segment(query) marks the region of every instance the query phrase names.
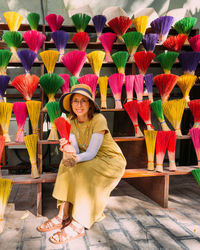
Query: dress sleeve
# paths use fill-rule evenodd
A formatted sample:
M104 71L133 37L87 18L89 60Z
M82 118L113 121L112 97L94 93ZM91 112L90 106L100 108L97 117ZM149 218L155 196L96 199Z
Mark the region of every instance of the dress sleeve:
M98 115L94 116L92 125L93 129L92 133L97 133L101 131L105 131L106 134L109 130L108 131L107 121L105 117L101 114L96 114Z

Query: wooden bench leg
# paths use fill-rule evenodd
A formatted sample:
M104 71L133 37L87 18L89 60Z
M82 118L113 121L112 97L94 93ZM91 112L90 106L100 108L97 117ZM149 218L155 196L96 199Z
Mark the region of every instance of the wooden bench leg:
M42 183L38 183L37 186L37 216L42 216Z
M167 175L163 176L149 177L139 178L135 178L127 179L128 183L132 185L155 202L159 204L160 206L164 208L168 208L168 204L169 184L169 176Z

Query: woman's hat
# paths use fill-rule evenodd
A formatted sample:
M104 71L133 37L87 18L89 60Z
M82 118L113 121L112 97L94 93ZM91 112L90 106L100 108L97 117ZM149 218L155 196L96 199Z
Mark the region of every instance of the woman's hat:
M69 113L71 111L70 106L70 97L74 94L80 94L87 97L89 99L93 102L95 108L95 112L100 112L100 109L97 103L93 100L92 95L92 91L90 87L88 85L84 84L77 84L71 88L71 92L63 94L60 99L59 104L61 111L65 113Z

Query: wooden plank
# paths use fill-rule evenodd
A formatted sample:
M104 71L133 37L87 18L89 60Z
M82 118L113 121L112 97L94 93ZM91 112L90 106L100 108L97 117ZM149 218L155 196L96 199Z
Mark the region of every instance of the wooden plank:
M42 216L42 185L43 184L39 183L37 185L37 210L36 213L37 211L37 216Z

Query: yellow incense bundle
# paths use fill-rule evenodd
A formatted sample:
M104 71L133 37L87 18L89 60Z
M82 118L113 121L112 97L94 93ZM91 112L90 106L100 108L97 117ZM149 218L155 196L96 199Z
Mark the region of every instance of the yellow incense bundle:
M137 31L138 32L142 33L144 36L148 22L149 17L147 16L139 16L141 17L137 17L133 19L133 23Z
M3 231L4 225L5 224L4 221L4 215L5 211L8 201L9 197L12 187L12 180L8 179L6 179L0 178L0 235Z
M144 130L144 133L146 145L148 161L147 165L147 169L152 171L153 169L154 171L154 159L155 149L156 141L157 131L149 130Z
M42 103L39 101L27 101L26 104L29 116L31 122L32 130L33 134L39 135L38 127L38 123L40 115L41 105Z
M23 17L22 15L16 12L4 12L4 14L3 14L6 21L8 25L10 31L18 31L19 28L21 24Z
M35 134L30 134L32 135L28 135L24 137L24 140L26 145L30 160L31 164L31 176L34 178L39 178L39 174L38 172L36 159L37 147L37 135Z
M172 100L165 102L162 104L163 108L163 112L166 117L169 121L173 127L175 131L177 136L182 136L181 130L180 127L181 122L183 114L186 105L186 101L183 97L182 99L178 99Z
M89 62L91 66L94 73L95 74L98 76L99 76L103 61L104 61L105 56L105 52L101 51L92 51L94 52L90 52L87 56Z
M106 103L107 97L107 91L108 81L108 77L106 76L101 76L103 77L99 77L98 80L99 87L100 91L101 101L101 108L106 109L107 107L107 101Z
M48 73L53 73L55 66L56 63L59 55L59 52L54 50L47 50L42 52L41 51L40 55L42 59L42 60L44 63Z
M4 138L5 136L5 142L9 142L11 141L10 138L9 133L8 133L10 121L13 107L13 104L11 103L7 103L1 102L0 105L0 123L3 133Z

